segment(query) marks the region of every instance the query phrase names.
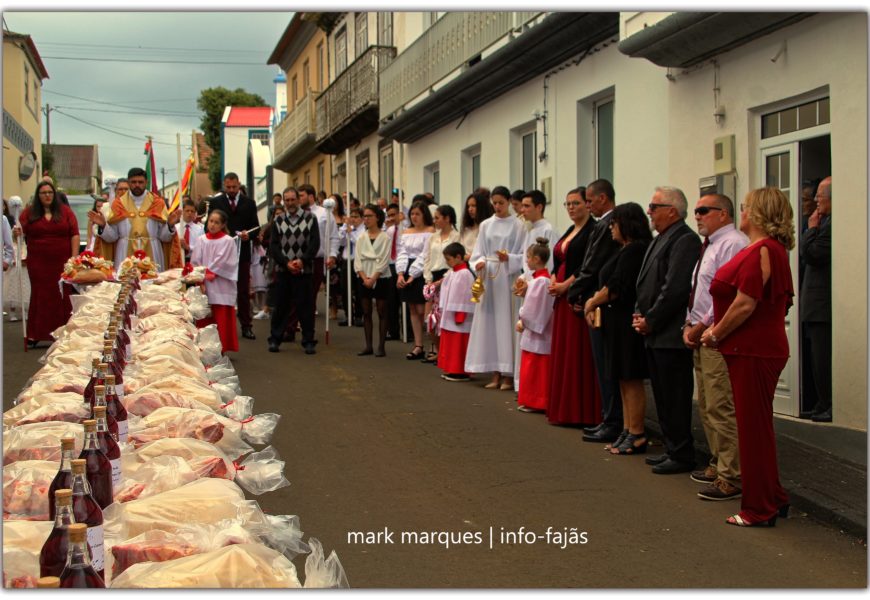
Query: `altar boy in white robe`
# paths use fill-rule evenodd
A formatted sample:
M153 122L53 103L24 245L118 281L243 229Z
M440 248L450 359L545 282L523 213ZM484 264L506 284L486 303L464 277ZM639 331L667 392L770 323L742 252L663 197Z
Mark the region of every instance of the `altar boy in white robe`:
M549 396L550 374L550 353L552 336L553 312L554 299L549 293L549 282L550 274L546 266L551 254L550 249L550 241L542 236L527 251L527 265L532 277L525 291L524 300L515 329L520 335L521 358L519 367L520 379L518 398L519 410L525 412L546 411Z

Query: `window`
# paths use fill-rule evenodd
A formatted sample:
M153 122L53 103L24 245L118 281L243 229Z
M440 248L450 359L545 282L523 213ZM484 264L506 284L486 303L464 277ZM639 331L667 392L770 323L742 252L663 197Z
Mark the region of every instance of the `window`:
M310 86L309 65L309 61L305 60L303 64L303 78L302 97L304 98L307 94L308 90Z
M388 199L390 192L393 187L393 151L392 144L383 147L380 151L379 188L379 195Z
M297 188L298 188L299 182L298 177L294 177L292 181L292 187Z
M536 131L532 131L522 136L522 177L521 188L526 191L537 189L536 176L536 167L537 163L536 154Z
M363 207L371 201L370 187L370 174L369 155L367 149L365 152L357 156L357 192L356 196L360 202Z
M25 95L24 100L25 105L29 108L30 106L30 70L27 64L25 62L24 69L24 91Z
M346 29L344 26L336 35L335 41L336 53L336 66L335 75L336 77L346 69L348 63L347 60L347 34Z
M355 57L361 56L368 46L367 19L368 13L356 13L355 44Z
M320 161L318 164L318 188L321 192L326 190L325 172L325 161Z
M482 169L481 156L481 144L478 143L461 151L461 182L462 184L461 193L466 195L472 192L481 185L481 173Z
M298 83L297 76L293 75L291 82L292 103L290 108L291 112L295 107L297 103L298 97Z
M34 78L33 85L33 89L34 111L35 113L39 114L40 101L39 94L39 82L38 78Z
M304 173L304 183L306 184L310 184L311 182L311 174L310 170L306 170Z
M427 191L431 190L437 201L440 196L440 163L436 161L424 167L424 189Z
M614 172L614 101L612 97L594 103L594 120L593 124L595 136L595 160L596 178L602 178L613 182Z
M393 16L392 12L378 12L378 44L382 46L393 46Z
M480 179L480 162L481 158L480 153L472 156L472 190L478 189L480 186L481 177Z
M268 144L270 136L268 131L262 130L257 131L251 131L249 134L249 139L256 139L264 142Z
M321 42L317 45L318 81L318 91L322 91L325 86L325 65L324 50L323 43Z
M824 98L764 115L762 115L762 139L773 137L825 124L830 123L830 98Z

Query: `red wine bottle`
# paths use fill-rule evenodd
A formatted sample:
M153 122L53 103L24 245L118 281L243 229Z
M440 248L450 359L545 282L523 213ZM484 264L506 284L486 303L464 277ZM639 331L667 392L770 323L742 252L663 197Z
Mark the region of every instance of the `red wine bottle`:
M75 523L68 526L69 548L66 562L60 577L60 588L105 588L104 580L93 566L87 542L88 526L82 523Z
M96 436L100 449L109 460L111 466L112 482L113 489L120 489L121 473L121 454L120 449L115 439L110 433L106 419L107 406L98 404L93 407L93 416L96 423Z
M86 471L88 481L91 487L91 494L102 510L113 503L112 468L108 458L100 448L96 433L96 422L92 419L84 421L85 433L84 446L78 459L86 459Z
M116 440L120 442L126 442L128 435L128 413L122 402L122 390L123 386L117 386L114 380L114 376L109 375L106 379L106 389L105 400L107 408L107 420L110 430L116 436ZM114 431L112 425L113 421L115 425Z
M73 515L76 523L85 523L88 527L87 539L91 554L91 559L96 570L102 578L104 571L104 547L103 516L101 508L92 495L91 488L85 473L86 463L85 459L76 459L72 460L73 472L72 496Z
M75 438L61 438L61 461L59 470L49 487L48 494L49 510L48 512L49 518L53 518L55 511L55 491L62 489L71 489L72 479L72 468L71 461L75 458L74 453Z
M94 358L92 362L92 367L91 378L84 390L84 401L92 406L94 402L94 389L96 385L104 385L104 374L105 372L100 369L100 358Z
M53 576L59 576L63 570L68 553L67 530L69 525L75 523L72 506L72 491L68 489L59 489L53 494L56 498L56 513L54 517L54 526L42 547L39 558L40 570L40 577Z

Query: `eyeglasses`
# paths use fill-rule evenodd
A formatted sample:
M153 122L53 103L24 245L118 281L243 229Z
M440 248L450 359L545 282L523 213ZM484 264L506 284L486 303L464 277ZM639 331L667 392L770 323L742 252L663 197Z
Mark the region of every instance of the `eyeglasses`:
M650 211L654 211L659 208L672 208L673 206L668 204L654 203L649 203L648 207Z
M694 209L694 214L697 215L703 216L707 215L711 211L722 211L723 209L719 207L705 206L701 206L703 207L698 207Z
M39 195L46 195L53 196L54 194L54 192L50 190L41 190L39 193Z
M565 208L577 207L581 205L586 203L584 202L576 201L566 202L568 201L562 203Z

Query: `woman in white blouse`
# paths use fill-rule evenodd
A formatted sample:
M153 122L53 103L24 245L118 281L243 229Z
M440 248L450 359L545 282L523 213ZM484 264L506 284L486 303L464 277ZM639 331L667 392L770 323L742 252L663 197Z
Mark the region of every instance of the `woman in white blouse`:
M480 223L494 214L489 192L482 189L468 196L466 201L461 224L460 235L460 243L466 248L466 254L465 259L469 260L478 236Z
M433 223L436 232L430 237L424 263L424 271L423 276L426 284L434 284L436 290L440 285L448 269L443 252L448 245L455 242L459 242L460 236L456 228L456 212L450 205L441 205L436 208ZM436 362L439 339L437 328L432 328L429 333L432 346L424 362ZM433 309L437 306L436 299L426 301L425 310L426 319L428 320Z
M383 212L377 205L369 204L364 209L362 215L363 223L366 229L357 239L354 258L354 269L360 281L360 295L362 307L365 342L365 348L357 355L364 356L373 354L377 357L385 357L385 344L387 327L386 308L386 300L389 289L388 285L391 274L389 269L390 239L381 229L386 218ZM375 302L379 319L379 344L377 352L373 351L372 343L373 331L372 301Z
M424 202L415 202L410 209L409 215L411 226L403 231L399 241L396 268L398 274L397 285L400 291L401 299L408 304L414 339L414 348L405 356L409 360L423 359L423 320L425 312L425 300L423 296L423 268L429 240L434 231L431 213Z

